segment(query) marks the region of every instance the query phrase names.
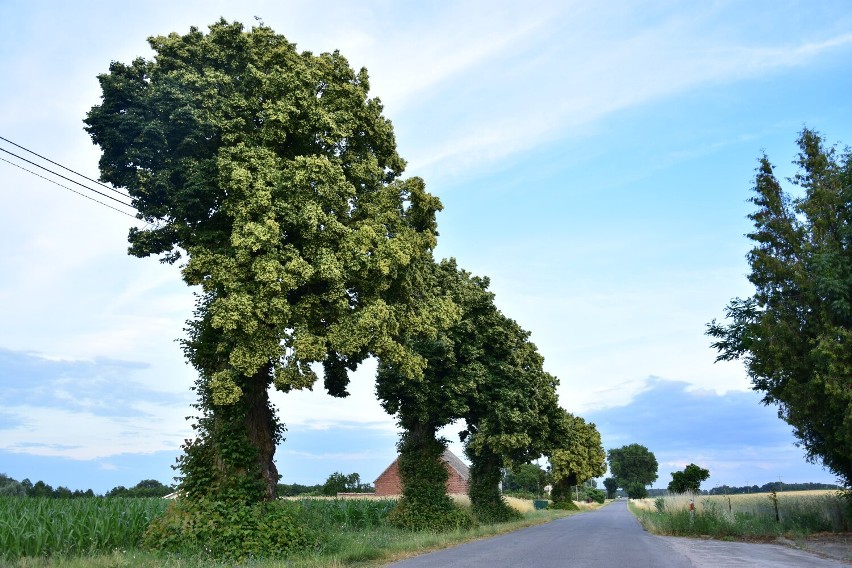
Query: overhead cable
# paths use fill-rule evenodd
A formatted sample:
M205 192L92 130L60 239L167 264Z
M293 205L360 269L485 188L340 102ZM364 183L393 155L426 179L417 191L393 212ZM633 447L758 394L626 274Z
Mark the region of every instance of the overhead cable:
M56 185L111 209L118 212L133 218L137 220L136 216L121 210L113 206L98 200L92 197L62 184L56 181L41 175L20 165L0 157L0 160ZM119 202L128 207L133 207L120 201ZM92 191L97 191L91 188L86 188ZM115 199L107 195L111 199ZM56 175L55 172L50 172Z
M0 135L0 139L12 145L38 157L50 163L96 184L125 197L129 197L126 193L80 173L54 161L38 153L12 141Z
M106 198L117 202L128 207L132 207L132 205L112 196L90 187L82 183L65 176L37 163L16 154L6 149L0 148L0 150L34 166L42 169L52 174L100 195Z

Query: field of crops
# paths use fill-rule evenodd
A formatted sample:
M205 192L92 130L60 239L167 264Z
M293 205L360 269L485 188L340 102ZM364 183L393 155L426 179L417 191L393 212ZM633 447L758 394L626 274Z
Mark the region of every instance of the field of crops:
M726 496L722 495L710 496L684 494L633 501L634 511L646 529L657 534L676 535L708 535L720 538L730 536L778 536L786 534L806 535L818 532L844 532L850 530L850 502L836 491L802 491L802 492L746 494ZM690 503L694 504L694 511L690 511Z
M0 497L0 565L40 566L43 558L69 566L221 566L213 560L200 558L192 560L181 553L181 558L139 550L139 544L143 533L152 519L164 513L170 501L154 498L89 498L67 499ZM455 542L480 535L494 534L509 527L485 526L467 536L460 534L441 535L408 533L388 526L385 518L396 503L395 499L290 498L299 505L301 519L313 535L322 535L316 548L286 560L296 566L314 566L337 565L394 555L406 550L441 547L443 542ZM510 498L511 505L526 513L526 519L517 526L527 526L565 513L533 511L532 502ZM470 506L465 498L460 498L460 504Z
M158 498L85 498L69 499L0 497L0 561L24 557L65 556L133 548L139 545L142 534L152 519L165 511L169 502Z
M152 519L164 513L170 501L157 498L89 498L67 499L0 497L0 563L25 557L73 557L109 553L137 548L144 532ZM323 534L372 529L384 526L387 515L397 501L391 500L298 499L302 521L317 534Z

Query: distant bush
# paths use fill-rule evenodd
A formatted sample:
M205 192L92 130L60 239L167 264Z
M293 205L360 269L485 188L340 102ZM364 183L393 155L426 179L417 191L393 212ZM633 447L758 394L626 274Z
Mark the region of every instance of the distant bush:
M571 500L563 500L561 501L555 502L548 505L548 509L564 510L573 511L579 511L579 507Z
M141 481L136 485L128 489L123 486L116 487L106 493L105 497L163 497L175 491L174 488L168 485L165 485L158 481L149 479Z

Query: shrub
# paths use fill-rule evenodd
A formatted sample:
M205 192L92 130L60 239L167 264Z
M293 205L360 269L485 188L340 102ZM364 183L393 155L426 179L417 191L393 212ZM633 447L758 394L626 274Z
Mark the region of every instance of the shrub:
M388 522L392 525L403 529L415 531L423 531L442 532L450 530L467 529L476 525L476 521L469 511L454 504L448 496L445 501L412 503L410 499L403 498L388 515Z
M180 500L173 503L162 518L155 520L143 536L143 546L150 549L174 553L188 553L201 554L238 562L247 558L266 558L278 556L282 553L308 548L317 541L311 537L298 516L298 505L281 501L250 504L203 500L196 501Z
M562 500L550 504L547 509L552 509L574 511L579 511L579 507L571 500Z

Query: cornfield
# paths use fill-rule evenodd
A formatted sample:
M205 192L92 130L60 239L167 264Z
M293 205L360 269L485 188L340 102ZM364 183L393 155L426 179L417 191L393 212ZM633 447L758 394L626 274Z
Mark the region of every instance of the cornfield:
M397 503L396 499L326 499L304 498L298 500L301 507L301 516L307 526L320 530L339 530L370 529L385 525L387 516Z
M89 498L67 499L0 497L0 560L8 560L23 557L72 556L132 548L137 546L144 531L152 519L163 514L168 504L166 500L155 498Z

